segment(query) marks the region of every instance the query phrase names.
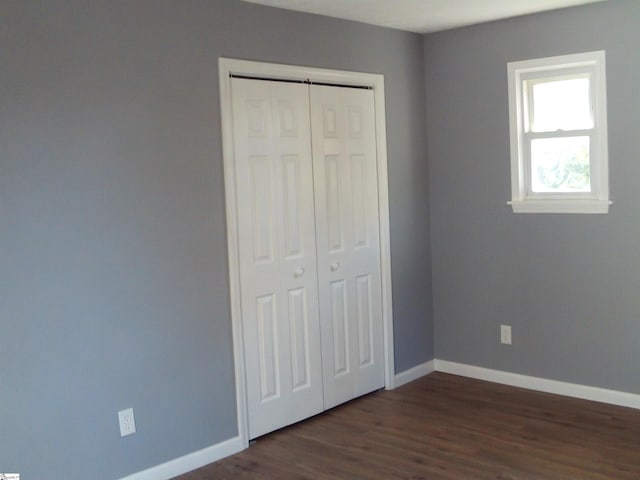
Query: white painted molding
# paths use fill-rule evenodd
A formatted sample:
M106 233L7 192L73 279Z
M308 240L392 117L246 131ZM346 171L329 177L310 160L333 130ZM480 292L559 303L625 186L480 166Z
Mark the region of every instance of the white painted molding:
M168 480L239 452L244 449L243 443L240 437L238 436L184 456L150 468L125 477L119 480Z
M633 408L640 409L640 395L631 393L590 386L559 381L495 370L465 364L435 359L435 370L440 372L519 387L549 393Z
M244 448L248 448L248 416L246 394L246 376L241 313L237 218L233 138L231 119L231 74L265 77L274 79L307 80L348 85L366 85L373 89L376 117L376 142L380 227L382 302L382 311L384 335L384 354L385 388L390 389L394 388L395 379L394 372L393 312L392 303L392 282L390 252L390 233L384 86L384 76L380 74L333 70L311 67L248 61L221 57L218 61L221 113L223 166L225 183L225 197L231 314L233 341L238 427L240 441Z
M243 333L241 317L241 309L240 286L237 215L233 135L232 122L232 111L230 73L234 62L220 57L219 62L219 79L221 114L221 126L223 154L223 166L225 190L225 197L230 297L236 395L236 405L238 429L243 448L247 448L249 444L248 421L248 410L246 392Z
M508 203L515 213L607 214L612 203L609 199L609 168L607 131L606 54L604 50L511 62L507 64L508 81L509 121L511 162L511 181L512 199ZM532 188L531 158L530 147L533 138L557 138L571 133L575 135L588 136L590 140L590 170L591 192L533 193ZM530 82L543 81L566 78L571 78L576 75L590 78L590 101L594 124L592 128L586 128L579 133L577 129L553 132L535 132L529 131L528 123L532 120Z
M546 213L589 214L607 214L609 211L609 206L613 204L613 201L589 200L519 200L517 201L510 201L506 203L512 207L514 213Z
M411 368L395 375L395 386L396 388L413 381L418 379L431 373L435 371L435 360L429 361Z

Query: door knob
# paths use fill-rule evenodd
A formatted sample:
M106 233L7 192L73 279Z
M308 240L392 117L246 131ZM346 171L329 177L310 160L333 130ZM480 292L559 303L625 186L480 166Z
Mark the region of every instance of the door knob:
M305 272L305 270L302 266L294 271L294 278L298 278L303 276Z
M340 265L340 263L339 262L335 262L330 265L330 270L333 272L337 271L339 269Z

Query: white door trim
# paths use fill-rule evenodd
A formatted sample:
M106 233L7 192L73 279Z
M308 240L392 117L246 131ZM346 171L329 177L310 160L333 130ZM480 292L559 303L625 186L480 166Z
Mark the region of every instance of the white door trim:
M349 85L362 85L371 87L374 92L379 213L380 217L380 244L385 366L385 389L394 389L395 370L394 364L392 294L387 158L384 87L384 75L247 61L219 57L219 73L225 193L231 313L233 340L238 428L238 433L244 448L248 446L249 437L247 415L246 376L241 313L237 215L231 99L231 74L281 79L302 80Z

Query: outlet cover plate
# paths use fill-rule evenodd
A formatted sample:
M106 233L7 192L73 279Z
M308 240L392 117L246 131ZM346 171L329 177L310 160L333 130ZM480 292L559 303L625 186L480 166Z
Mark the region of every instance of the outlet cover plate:
M500 329L501 339L501 343L503 344L507 344L511 345L512 343L512 337L511 326L509 325L501 325Z
M118 412L119 423L120 429L120 433L121 437L127 436L132 434L136 432L135 420L134 415L133 408L127 408L129 409L122 410Z

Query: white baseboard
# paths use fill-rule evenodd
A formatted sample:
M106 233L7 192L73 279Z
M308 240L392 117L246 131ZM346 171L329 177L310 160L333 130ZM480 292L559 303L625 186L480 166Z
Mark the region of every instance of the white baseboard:
M636 394L565 382L523 375L469 365L436 359L435 364L435 370L441 372L482 380L514 386L539 391L622 406L636 409L640 409L640 395Z
M431 373L434 371L434 360L418 365L395 375L394 380L394 388L405 384L415 380Z
M191 471L221 459L239 452L244 449L240 436L238 436L184 456L150 468L133 474L123 478L120 480L167 480Z

